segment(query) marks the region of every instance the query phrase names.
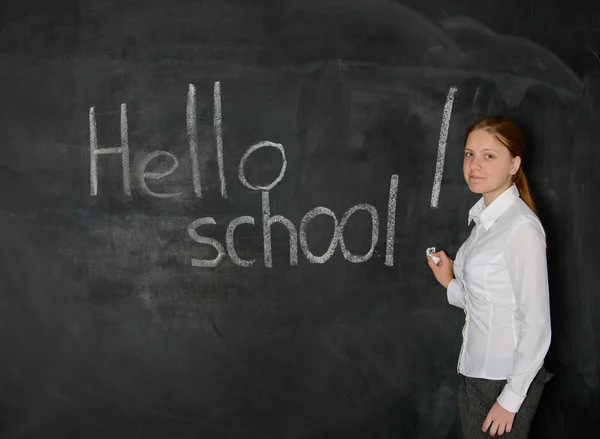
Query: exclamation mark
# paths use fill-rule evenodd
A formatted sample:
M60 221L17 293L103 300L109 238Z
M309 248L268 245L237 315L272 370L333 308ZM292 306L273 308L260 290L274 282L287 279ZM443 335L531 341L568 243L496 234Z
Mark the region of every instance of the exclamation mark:
M436 163L436 167L431 198L430 208L438 208L439 195L441 188L445 158L447 138L452 111L454 99L457 90L457 86L451 86L448 92L444 108L442 121L438 145L438 151Z

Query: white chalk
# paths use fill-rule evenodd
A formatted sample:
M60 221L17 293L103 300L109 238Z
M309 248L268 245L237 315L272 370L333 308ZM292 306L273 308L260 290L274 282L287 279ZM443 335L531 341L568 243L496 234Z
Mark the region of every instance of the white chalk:
M226 255L225 249L220 242L212 238L199 235L196 229L203 225L216 225L216 222L213 217L205 217L194 220L188 227L188 234L195 242L212 246L217 251L217 255L213 260L191 258L191 265L195 267L199 267L214 268L219 266L219 265Z
M338 226L339 232L337 232L339 235L340 247L343 255L346 260L353 263L362 263L367 261L372 257L378 240L379 232L379 219L377 211L374 206L367 204L359 204L350 208L343 216ZM372 222L371 247L367 253L363 255L355 255L350 252L346 245L344 235L344 228L348 220L355 212L360 210L366 211L370 214Z
M286 170L287 162L285 152L283 145L269 141L262 141L253 145L248 149L240 160L238 170L238 176L241 183L249 189L254 190L269 191L274 187L282 180ZM268 185L262 186L252 186L247 180L244 171L244 166L246 161L253 152L264 147L273 147L280 151L282 158L282 166L279 175L273 182Z
M398 181L399 175L393 174L390 181L390 185L388 205L388 220L387 225L386 248L385 266L393 266L394 260L395 229L396 210L396 206L398 187Z
M226 182L225 180L223 156L223 146L222 123L221 93L220 81L215 81L213 88L213 99L214 111L213 122L216 141L219 176L221 187L221 194L223 198L227 198Z
M439 264L440 260L441 259L433 254L436 252L436 248L435 247L431 247L426 249L426 255L427 257L431 257L436 265Z
M196 105L196 90L194 84L189 84L186 111L186 116L187 130L190 153L194 191L197 197L202 198L201 179L199 165L198 140L197 128Z
M128 131L127 104L123 103L121 105L121 116L120 120L121 136L121 150L122 158L123 180L124 191L126 195L131 196L131 180L130 173L129 154Z
M97 124L95 111L95 107L90 107L89 114L90 144L90 196L97 196L98 192L98 171L97 167L98 163L97 155L118 154L122 154L123 184L123 188L126 195L131 197L131 182L129 158L128 128L127 115L127 107L124 102L121 106L121 118L120 122L121 132L121 147L102 148L98 148L97 129Z
M156 193L149 188L145 179L152 179L157 180L172 174L179 165L177 158L172 154L166 151L154 151L143 158L137 166L137 174L142 191L152 197L165 199L170 198L177 197L183 194L182 192L174 193ZM146 168L151 161L161 156L170 158L173 163L169 169L163 172L146 172Z
M299 232L299 238L302 250L305 256L311 263L322 264L328 261L334 253L339 241L342 231L339 227L337 218L334 212L327 208L319 206L308 212L302 219ZM323 255L319 256L314 255L310 250L308 246L307 233L306 229L311 220L320 215L330 216L334 224L333 235L329 247Z
M290 237L289 243L290 255L290 266L294 266L298 265L298 251L297 247L298 243L298 234L292 222L281 215L277 215L271 216L270 207L270 199L268 191L262 191L262 206L263 228L264 261L265 267L271 268L272 266L271 226L275 223L279 223L285 226L288 230Z
M452 86L449 90L446 99L443 114L438 145L438 153L436 163L436 167L430 205L431 208L437 208L440 194L445 158L447 140L454 99L457 90L457 86Z
M237 265L243 267L250 267L255 263L255 259L247 260L240 258L235 248L235 240L234 238L235 230L239 225L244 224L249 224L254 225L255 221L253 217L249 216L243 216L236 218L230 222L227 228L226 235L226 245L227 251L232 261Z

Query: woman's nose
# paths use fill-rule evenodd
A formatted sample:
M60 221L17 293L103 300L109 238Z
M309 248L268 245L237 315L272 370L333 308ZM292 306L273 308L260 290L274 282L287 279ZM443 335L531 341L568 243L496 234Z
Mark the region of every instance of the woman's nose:
M470 162L470 168L476 168L474 169L480 168L481 164L481 162L477 157L473 157L471 161Z

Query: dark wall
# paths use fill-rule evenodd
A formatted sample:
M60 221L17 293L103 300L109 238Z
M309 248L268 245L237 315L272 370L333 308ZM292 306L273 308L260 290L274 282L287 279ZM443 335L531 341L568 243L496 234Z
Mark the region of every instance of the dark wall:
M34 438L455 438L459 437L456 370L464 314L449 304L426 264L424 250L432 245L453 255L468 234L467 211L476 200L462 179L462 141L467 124L484 115L503 114L519 120L529 141L525 165L548 237L553 336L546 367L557 376L548 384L533 426L532 438L580 438L600 427L598 251L598 216L600 112L600 7L597 2L322 0L154 1L24 0L0 3L0 438ZM244 156L258 142L272 142L266 147ZM240 225L232 232L230 223L241 216ZM444 148L444 119L449 122Z

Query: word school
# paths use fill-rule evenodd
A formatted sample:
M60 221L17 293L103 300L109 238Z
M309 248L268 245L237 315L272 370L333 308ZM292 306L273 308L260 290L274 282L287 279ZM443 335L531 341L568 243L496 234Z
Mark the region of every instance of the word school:
M326 207L320 206L314 208L304 215L298 231L290 220L281 215L271 215L270 190L283 179L287 166L284 145L269 141L262 141L250 146L238 163L238 177L241 183L250 190L261 192L262 204L262 223L264 262L265 267L272 267L271 228L276 223L283 225L289 233L289 264L295 267L298 263L298 240L305 258L312 263L322 264L328 261L334 253L338 245L345 259L353 263L367 262L373 255L379 238L379 214L373 205L364 203L350 207L342 216L339 222L335 213ZM236 251L234 238L237 227L243 224L255 225L255 219L250 216L241 216L232 220L227 227L224 246L216 239L200 235L197 230L206 225L216 225L214 217L201 217L191 222L187 230L191 239L200 244L211 246L218 255L212 259L191 259L191 266L213 268L220 266L227 254L234 264L243 267L252 267L257 259L242 259ZM121 104L120 121L121 147L99 148L98 144L95 108L91 107L89 111L90 155L90 196L98 196L98 159L99 155L121 154L123 189L126 195L131 196L131 173L129 155L127 104ZM152 197L165 199L178 196L182 193L157 193L148 187L147 180L157 180L172 174L179 165L177 158L167 151L155 151L146 155L133 170L139 179L141 191ZM282 165L278 176L270 184L261 186L249 183L245 175L244 166L253 152L266 147L276 148L282 156ZM345 243L344 230L346 223L353 214L361 209L371 216L371 246L365 255L354 255ZM200 175L196 114L196 88L189 84L186 113L189 151L192 168L192 181L195 195L202 199L202 191ZM311 221L320 214L331 217L334 227L330 244L323 255L316 255L308 248L307 229ZM216 144L221 196L227 198L227 192L223 161L222 121L220 83L215 81L213 89L214 118L213 123ZM398 175L392 175L390 181L387 217L385 266L393 266L396 203L398 187ZM439 192L444 156L440 157L440 152L444 152L451 109L453 96L456 90L454 86L449 93L443 119L434 186L434 192ZM146 172L147 165L160 157L167 157L173 164L163 172Z

